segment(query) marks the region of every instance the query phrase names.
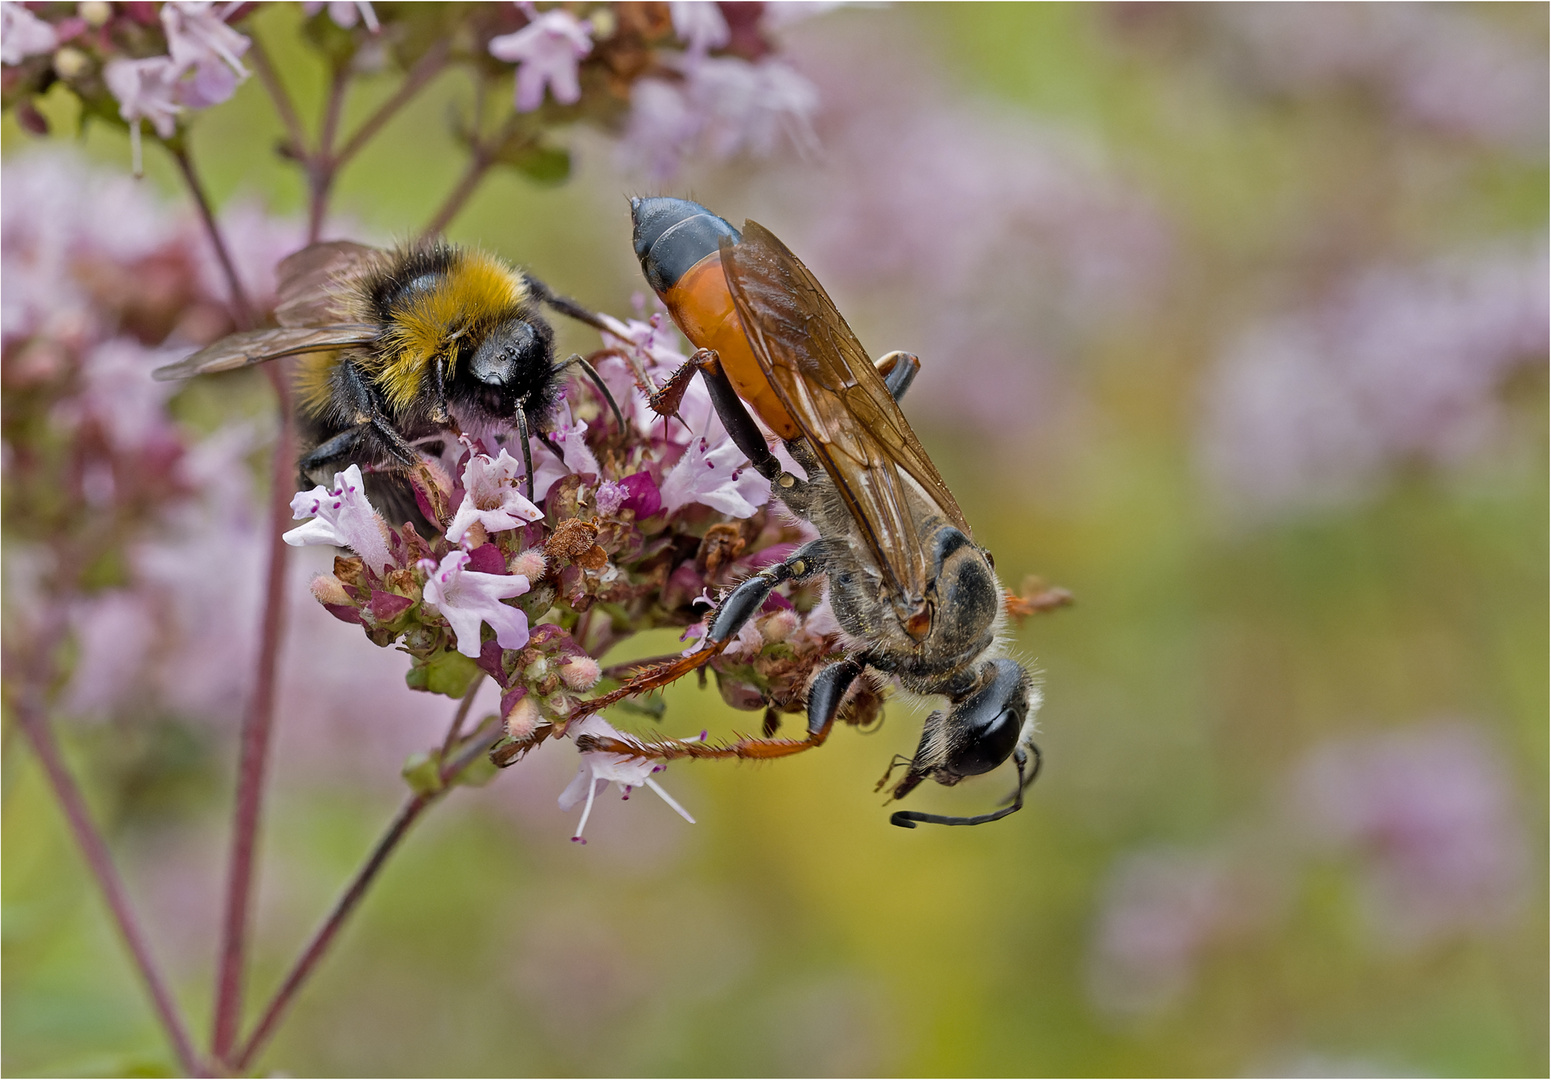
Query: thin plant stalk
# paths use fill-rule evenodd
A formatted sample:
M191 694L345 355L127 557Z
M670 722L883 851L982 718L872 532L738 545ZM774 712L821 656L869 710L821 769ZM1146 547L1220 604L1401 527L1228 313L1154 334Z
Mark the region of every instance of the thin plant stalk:
M198 1076L211 1075L191 1041L187 1025L165 979L155 961L103 837L93 821L81 791L67 767L35 689L28 691L16 704L16 716L44 770L90 872L97 883L117 929L128 948L134 964L149 993L158 1018L170 1042L182 1073Z
M411 100L445 67L451 48L446 40L436 42L407 74L397 91L361 124L330 161L331 167L336 171L350 160Z
M251 33L247 58L251 63L270 97L277 115L287 130L290 155L304 162L309 156L307 135L289 94L261 40L256 33Z
M439 773L440 785L435 791L415 795L403 805L293 965L263 1013L252 1033L231 1061L232 1068L238 1072L246 1071L256 1055L268 1041L294 998L330 947L387 860L419 817L450 790L449 782L487 751L487 741L476 737L455 758L444 764ZM464 699L454 720L454 728L459 727L473 696L472 690Z
M288 551L281 535L291 523L290 495L294 479L294 431L284 374L271 364L282 422L272 459L269 551L265 597L253 693L243 718L229 872L218 965L212 1048L218 1060L226 1061L237 1038L241 1012L259 824L273 724L279 656L284 636Z
M169 144L169 150L177 164L196 207L208 237L214 249L230 292L234 319L240 328L246 329L254 325L253 310L214 215L212 207L186 148L181 144Z

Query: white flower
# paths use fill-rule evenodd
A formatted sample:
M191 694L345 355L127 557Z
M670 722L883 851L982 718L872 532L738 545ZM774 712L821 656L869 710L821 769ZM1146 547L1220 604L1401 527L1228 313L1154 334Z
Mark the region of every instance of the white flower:
M287 544L297 547L324 544L347 547L355 552L376 573L381 574L392 561L388 550L386 527L364 494L364 482L359 466L352 464L342 473L336 473L333 488L318 487L294 496L291 505L295 519L313 518L305 524L285 533L283 538Z
M748 518L769 500L769 483L746 463L746 458L727 435L712 447L704 437L691 443L682 457L665 478L661 488L662 506L671 513L690 503L700 503L734 518Z
M422 560L419 565L428 574L423 596L447 621L454 631L459 652L471 658L479 656L481 647L481 623L489 623L496 632L497 643L507 649L523 648L529 637L526 613L500 601L526 593L530 586L528 579L520 575L489 574L465 570L470 555L462 550L449 553L438 566L431 560Z
M29 11L20 3L7 1L0 4L0 61L8 65L18 64L27 57L52 52L57 44L57 34L52 26Z
M209 0L174 0L163 5L160 14L167 41L169 54L181 73L193 69L202 69L215 64L223 65L240 81L250 74L239 59L251 45L248 38L227 25Z
M449 525L445 536L451 543L461 543L470 526L479 521L488 533L509 530L543 518L543 512L519 492L523 466L503 448L495 460L481 453L471 457L463 473L464 499Z
M686 821L694 824L696 820L651 777L665 767L645 757L594 751L582 753L578 772L561 794L558 801L561 810L569 811L585 798L585 806L572 840L584 844L582 834L590 814L600 781L604 784L611 782L618 784L626 800L635 786L646 786L655 792ZM568 733L574 736L585 735L630 740L599 717L589 716L570 726Z
M363 0L330 0L326 3L322 0L307 0L303 4L304 13L311 18L326 7L330 19L340 28L351 29L361 20L373 35L381 30L372 4Z
M518 64L515 101L518 112L532 111L542 105L546 85L561 104L575 104L581 97L578 75L578 62L592 51L591 25L578 20L567 11L556 9L539 15L517 32L492 39L488 46L490 54L497 59Z

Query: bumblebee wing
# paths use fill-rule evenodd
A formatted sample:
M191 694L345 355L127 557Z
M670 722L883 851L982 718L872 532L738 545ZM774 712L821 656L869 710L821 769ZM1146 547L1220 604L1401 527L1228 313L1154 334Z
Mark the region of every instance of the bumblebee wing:
M344 310L343 295L339 287L340 280L377 253L375 249L349 241L331 241L310 245L282 260L276 269L278 278L276 320L283 327L325 326L349 321L350 313Z
M154 369L152 376L159 381L170 381L200 374L226 371L265 362L285 356L356 345L372 341L377 328L368 324L346 324L322 327L284 327L240 332L229 335L180 361Z
M912 479L931 505L968 536L971 532L958 505L866 353L819 282L782 242L756 222L746 222L740 243L721 239L722 263L735 306L763 372L839 490L877 564L900 598L920 602L930 572L912 507L922 501L908 490Z

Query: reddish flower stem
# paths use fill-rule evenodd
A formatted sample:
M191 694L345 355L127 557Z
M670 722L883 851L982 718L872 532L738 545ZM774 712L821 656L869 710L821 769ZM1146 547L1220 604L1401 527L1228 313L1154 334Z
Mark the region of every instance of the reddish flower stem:
M298 160L306 160L309 156L307 135L292 101L262 42L257 35L250 33L250 47L247 55L271 99L278 116L286 128L290 142L288 156L293 156Z
M387 122L445 67L450 49L449 41L442 40L433 44L408 73L397 91L360 125L329 163L336 172L368 143Z
M234 320L242 330L254 325L253 311L242 283L216 220L209 200L185 147L178 145L169 145L169 150L178 165L216 255L229 288Z
M294 437L292 415L280 361L269 366L276 388L282 424L272 458L270 543L265 600L253 692L242 725L229 876L217 974L212 1050L219 1061L227 1061L237 1038L240 1023L258 831L274 714L278 661L283 640L286 609L285 587L288 550L281 536L291 522L290 494L294 486Z
M188 1075L205 1076L211 1075L193 1045L178 1006L155 961L103 837L93 821L81 791L64 762L51 727L35 691L27 691L15 705L18 721L39 759L85 861L100 890L118 930L151 997L154 1009L171 1043L181 1070Z
M403 805L356 874L308 943L266 1008L252 1033L231 1061L231 1067L238 1073L245 1072L273 1033L294 998L329 948L386 861L421 814L445 795L450 788L445 785L487 751L487 742L475 736L457 757L443 766L439 774L443 786L433 792L414 796ZM459 725L466 710L461 704L454 723Z
M493 137L486 141L479 141L476 136L471 149L471 157L463 175L442 205L421 232L421 238L429 238L441 234L464 207L497 159L498 150L514 133L521 116L514 114Z

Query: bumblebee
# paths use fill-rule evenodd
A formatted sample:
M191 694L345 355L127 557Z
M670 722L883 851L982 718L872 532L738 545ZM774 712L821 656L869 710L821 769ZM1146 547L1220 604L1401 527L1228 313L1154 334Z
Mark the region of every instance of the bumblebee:
M703 664L731 640L780 584L824 575L849 654L817 673L809 687L805 738L744 738L723 747L696 741L630 742L584 735L578 748L671 758L775 758L816 747L826 741L849 688L869 669L917 694L947 697L949 706L927 717L917 751L891 795L900 799L927 777L948 786L1014 759L1019 782L1007 807L971 818L898 811L890 821L911 829L919 822L969 826L995 820L1021 809L1024 789L1037 775L1041 756L1033 741L1041 690L1026 668L1003 654L1001 639L1008 601L987 551L975 544L963 513L898 406L920 366L916 356L893 352L874 365L818 281L786 246L755 221L738 230L700 205L675 198L632 199L635 250L647 280L699 352L652 398L658 411L671 415L689 379L699 373L730 436L789 509L815 526L820 538L741 582L716 608L706 635L707 649L641 673L617 691L588 703L593 712L625 696L657 687ZM780 437L807 478L785 471L749 411Z
M284 259L278 267L277 327L233 333L179 362L155 370L154 377L163 381L234 369L293 355L302 357L295 378L299 417L308 448L297 462L303 487L319 482L323 473L349 463L400 473L421 463L421 452L449 433L481 436L516 429L522 445L529 496L532 492L531 431L559 454L544 432L560 394L563 370L579 364L618 418L619 410L595 370L580 357L555 362L552 329L540 313L542 304L601 329L599 317L488 253L439 241L416 243L389 252L342 240L312 245ZM401 476L370 476L368 494L401 520L418 520L412 493Z

